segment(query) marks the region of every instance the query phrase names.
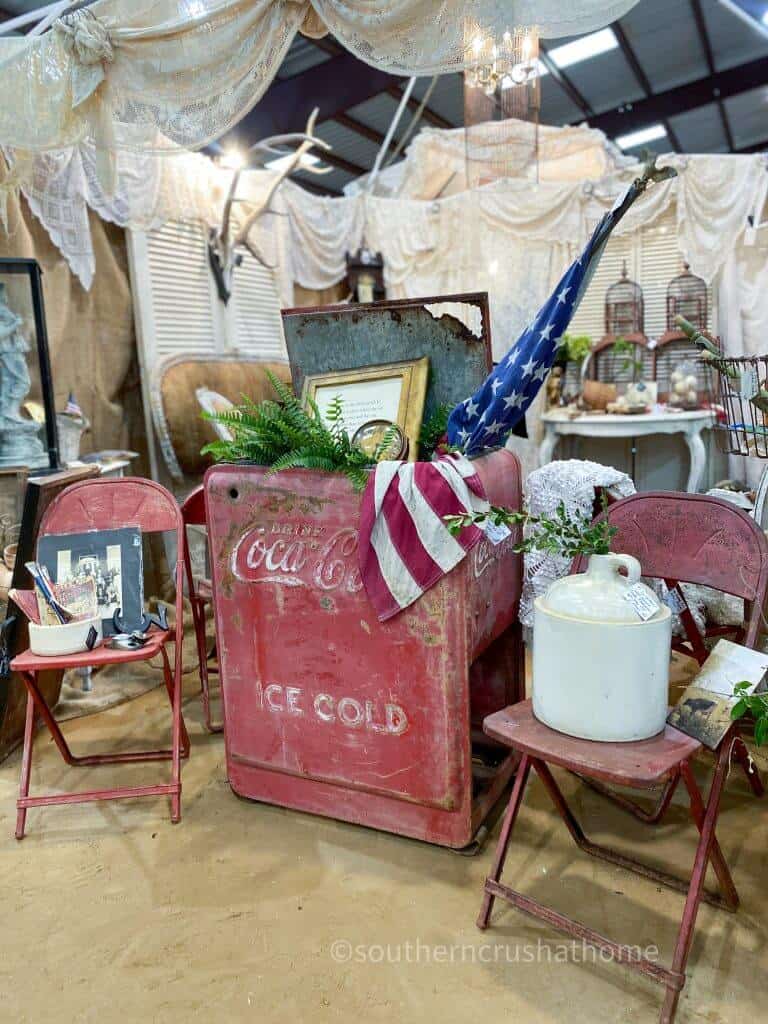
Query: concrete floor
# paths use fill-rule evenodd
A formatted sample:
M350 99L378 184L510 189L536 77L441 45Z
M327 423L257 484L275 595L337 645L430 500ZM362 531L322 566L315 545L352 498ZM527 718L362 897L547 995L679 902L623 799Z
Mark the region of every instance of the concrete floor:
M19 756L0 764L0 867L3 932L1 1021L36 1024L49 1022L312 1021L523 1021L527 1024L655 1022L663 991L614 964L582 963L585 954L545 927L497 905L491 930L480 934L474 924L494 843L473 859L397 837L238 799L227 786L222 737L204 734L193 676L188 676L185 712L194 748L184 772L183 822L172 827L164 799L30 810L26 840L13 840ZM743 901L737 917L703 906L677 1021L720 1023L765 1020L768 900L766 864L767 805L754 801L735 772L726 796L719 835ZM632 945L658 945L665 960L671 953L683 898L576 852L537 781L532 781L505 872L518 887ZM619 843L679 872L688 870L694 851L693 833L682 802L676 802L662 828L643 828L561 774L579 815L595 839ZM118 736L151 740L166 735L167 706L158 689L137 700L64 726L75 750L95 749ZM32 784L67 790L110 778L114 769L68 770L45 733L39 736ZM121 768L121 780L153 778L157 765Z

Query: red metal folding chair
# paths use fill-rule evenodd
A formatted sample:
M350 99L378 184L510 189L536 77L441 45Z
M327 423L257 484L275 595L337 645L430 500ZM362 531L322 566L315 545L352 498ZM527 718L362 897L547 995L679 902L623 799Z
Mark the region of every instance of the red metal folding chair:
M483 901L477 923L480 929L486 929L496 897L563 933L605 952L610 958L662 985L666 991L659 1024L671 1024L686 980L686 967L699 906L702 901L734 913L740 901L715 833L724 783L727 777L731 748L737 739L732 728L719 748L715 773L706 804L693 775L691 761L701 748L699 742L670 727L650 740L627 743L602 743L573 738L550 729L534 717L529 700L488 716L483 727L490 737L522 754L511 797L504 819L491 872L485 881ZM501 882L512 831L521 805L531 767L536 772L576 844L586 853L687 895L671 966L667 968L635 947L618 942ZM689 797L691 815L700 836L689 882L588 840L549 768L551 763L584 777L636 788L656 787L665 778L683 778ZM704 885L708 864L712 865L723 895L707 892Z
M189 544L185 548L185 564L188 589L195 632L201 684L201 695L206 729L211 733L219 733L223 731L223 724L213 724L211 718L209 682L209 675L219 673L218 666L208 664L216 656L216 646L215 641L212 649L208 650L206 636L205 605L212 603L212 586L210 578L203 576L195 576L192 568ZM181 508L185 528L191 526L200 526L207 527L207 522L204 498L204 489L201 484L187 497Z
M663 579L682 604L680 618L686 633L686 640L673 640L672 648L703 664L709 654L705 639L727 636L748 647L755 648L764 630L764 612L768 587L768 539L753 519L733 504L713 497L673 492L648 492L624 498L611 505L598 519L606 518L619 530L611 544L613 549L638 558L645 576ZM700 584L745 599L745 627L716 626L700 632L685 600L680 583ZM656 824L665 814L680 779L679 773L668 778L654 808L648 810L594 780L585 780L594 789L602 793L646 823ZM732 755L743 767L754 794L762 797L764 789L757 770L753 768L744 741L737 736ZM575 573L586 569L586 558L577 558L572 567Z
M17 804L16 839L24 838L27 810L31 807L169 794L171 798L171 820L175 823L181 819L181 758L189 755L189 741L181 710L183 614L183 577L186 547L184 527L179 507L172 495L157 483L141 478L87 480L68 487L49 506L41 523L39 536L136 526L145 533L175 531L179 553L176 568L176 621L172 630L152 632L150 641L143 647L132 651L115 650L102 646L90 652L58 657L40 657L27 650L12 661L12 669L19 672L28 691L19 798ZM157 655L162 657L165 683L172 709L172 743L170 749L95 754L78 757L72 753L37 684L37 674L52 668L67 669L148 660ZM114 788L64 794L29 796L32 752L37 714L49 730L65 762L74 767L171 760L171 781L152 785ZM165 646L169 641L175 644L173 672Z

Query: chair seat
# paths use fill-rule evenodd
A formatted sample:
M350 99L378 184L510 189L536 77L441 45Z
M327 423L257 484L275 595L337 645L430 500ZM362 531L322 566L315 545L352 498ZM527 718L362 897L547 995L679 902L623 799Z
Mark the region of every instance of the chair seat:
M166 642L173 639L171 631L157 631L153 630L148 641L143 647L133 650L111 649L102 644L89 651L73 654L57 656L39 656L28 649L11 661L11 669L18 672L36 672L51 669L70 669L92 667L101 667L108 664L147 660L157 655Z
M508 746L551 764L555 764L585 776L618 785L640 788L652 788L675 772L680 764L702 749L698 741L669 726L656 736L642 741L614 743L583 740L553 730L534 717L531 700L527 700L490 715L484 721L483 728L487 735Z
M197 595L200 599L209 601L212 600L212 584L210 578L200 577L195 577L195 587Z

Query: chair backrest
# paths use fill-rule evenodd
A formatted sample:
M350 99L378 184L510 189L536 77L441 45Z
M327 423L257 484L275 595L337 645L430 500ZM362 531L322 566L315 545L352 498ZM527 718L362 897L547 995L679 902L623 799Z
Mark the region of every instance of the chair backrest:
M94 530L116 529L127 525L139 527L143 533L174 531L183 537L183 523L180 509L173 495L158 483L144 478L127 477L88 480L73 484L56 497L47 509L40 526L40 535L73 533Z
M204 489L203 485L198 485L187 497L181 505L181 512L185 527L188 526L203 526L207 525L206 512L204 498Z
M747 603L745 644L753 647L761 630L762 616L768 590L768 538L750 516L729 502L712 497L674 492L648 492L621 499L596 518L606 519L618 529L611 546L615 551L632 555L638 559L645 576L703 585L743 598ZM574 564L574 571L579 572L586 568L586 558L578 558Z
M39 531L40 535L76 533L92 530L118 529L127 526L137 526L143 533L176 532L176 564L174 576L176 589L174 635L176 672L181 670L183 626L183 588L184 568L188 561L185 530L180 508L172 494L158 483L145 478L127 477L87 480L70 485L56 497L46 510Z
M215 392L238 405L245 394L256 403L276 396L267 376L267 370L286 383L291 383L290 365L285 360L267 360L235 353L228 355L201 355L187 354L171 357L156 364L150 376L150 403L153 420L163 456L172 477L178 481L202 476L211 462L210 457L201 455L201 447L218 437L212 424L203 420L196 393L201 387Z

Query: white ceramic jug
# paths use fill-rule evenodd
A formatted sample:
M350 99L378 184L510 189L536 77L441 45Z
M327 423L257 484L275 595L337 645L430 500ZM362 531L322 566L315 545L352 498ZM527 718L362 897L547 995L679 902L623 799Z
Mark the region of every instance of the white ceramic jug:
M671 631L671 613L640 580L641 566L635 557L619 554L591 555L586 573L558 579L535 603L533 650L533 708L535 716L554 729L581 738L606 741L632 741L650 737L663 730L667 714ZM625 595L630 588L641 593L654 611L645 622Z

